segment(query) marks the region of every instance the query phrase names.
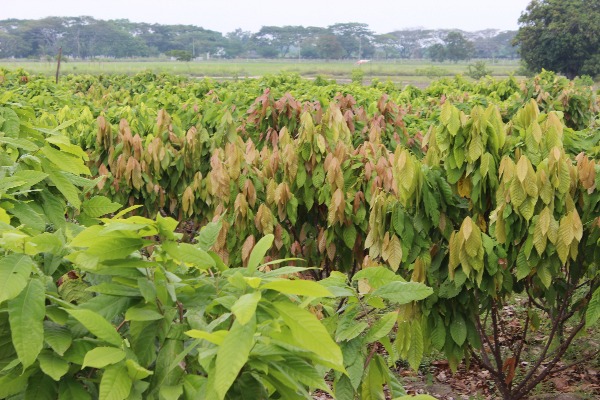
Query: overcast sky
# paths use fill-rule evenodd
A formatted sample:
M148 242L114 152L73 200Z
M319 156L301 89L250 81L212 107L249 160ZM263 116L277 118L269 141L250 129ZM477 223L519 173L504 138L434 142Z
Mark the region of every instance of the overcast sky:
M428 28L451 28L469 31L491 28L506 30L517 29L519 16L525 9L530 0L337 0L255 0L251 1L233 0L113 0L92 1L85 0L18 0L0 6L0 18L37 19L49 16L91 16L98 19L128 19L135 22L170 24L190 24L225 33L239 28L256 33L263 25L296 25L324 27L339 22L357 22L366 23L377 33L385 33L400 29L421 27Z

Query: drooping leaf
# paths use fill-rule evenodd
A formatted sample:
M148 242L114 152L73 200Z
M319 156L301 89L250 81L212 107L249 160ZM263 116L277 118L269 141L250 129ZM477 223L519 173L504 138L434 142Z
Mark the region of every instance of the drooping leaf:
M311 313L297 306L287 302L274 302L273 305L289 328L295 341L302 347L313 352L318 355L325 365L339 371L344 371L342 352L338 346L332 339L327 331L320 321Z
M219 399L223 399L242 368L246 363L252 347L254 343L254 334L256 327L255 318L251 318L247 323L243 325L238 321L234 322L229 332L225 337L217 352L214 382L214 389Z
M458 314L455 314L452 321L450 325L450 330L451 336L455 343L459 346L463 345L467 337L467 329L465 321L462 315Z
M115 346L120 347L122 341L121 337L113 325L96 312L85 309L66 309L66 311L78 321L95 336L104 341Z
M594 325L600 318L600 288L597 288L593 294L588 304L588 307L586 311L586 327L590 327Z
M45 288L43 283L37 279L32 279L16 298L9 301L8 306L10 327L12 340L19 359L24 369L33 364L38 356L43 347L44 335L43 322L45 315Z

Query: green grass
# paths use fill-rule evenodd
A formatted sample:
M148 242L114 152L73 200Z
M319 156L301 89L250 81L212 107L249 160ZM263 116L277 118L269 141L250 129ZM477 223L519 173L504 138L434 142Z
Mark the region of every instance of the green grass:
M147 70L157 73L164 72L199 77L210 77L218 79L236 79L282 73L296 73L304 77L312 78L319 75L329 79L335 79L342 83L350 79L352 70L359 68L365 71L365 83L375 78L385 81L389 79L396 83L424 86L430 83L433 78L425 76L423 72L434 67L450 76L466 73L471 62L451 63L434 63L424 60L373 61L359 66L352 60L343 61L281 60L219 60L186 62L151 60L120 61L110 60L98 61L74 61L62 62L60 74L133 74ZM56 70L56 62L21 60L0 60L0 66L11 69L23 68L31 73L53 75ZM515 72L519 66L518 61L503 61L493 62L488 59L487 64L494 77L505 77Z

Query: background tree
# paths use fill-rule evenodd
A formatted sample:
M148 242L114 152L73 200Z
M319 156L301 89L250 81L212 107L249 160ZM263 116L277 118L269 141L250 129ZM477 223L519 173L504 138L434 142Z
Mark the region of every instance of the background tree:
M538 71L542 68L562 73L570 79L581 74L586 74L594 76L600 73L600 2L596 0L533 0L519 19L520 28L513 44L520 46L520 54L530 70Z
M345 51L335 35L331 34L326 34L320 36L317 41L317 46L320 57L326 59L338 59L344 57Z
M468 60L472 57L474 50L474 46L472 42L465 38L465 36L459 32L456 31L448 33L445 39L446 44L445 48L445 52L446 58L452 61L456 62L460 60Z
M428 48L427 51L428 56L432 61L439 62L443 62L446 58L446 51L445 46L439 43L436 43Z
M344 58L369 58L374 54L375 48L373 45L374 35L372 31L368 29L368 25L363 23L338 23L327 27L337 38L339 43L345 51Z

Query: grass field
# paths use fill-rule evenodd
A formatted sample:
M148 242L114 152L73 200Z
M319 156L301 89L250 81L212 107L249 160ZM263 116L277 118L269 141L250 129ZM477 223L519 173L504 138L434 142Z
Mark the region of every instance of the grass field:
M330 79L335 79L341 83L351 79L352 71L360 68L364 71L365 83L374 78L382 80L391 80L395 83L425 86L436 78L466 73L471 62L451 63L433 63L427 60L374 61L358 66L354 61L274 60L221 60L181 62L152 60L123 61L103 60L101 61L74 61L62 62L60 74L133 74L147 70L157 73L164 72L199 77L209 77L225 80L260 76L285 72L297 73L304 77L312 78L319 76ZM55 62L20 60L0 60L0 66L11 69L22 68L31 73L54 75L56 70ZM520 64L515 60L489 61L485 61L493 76L506 77L516 72Z

